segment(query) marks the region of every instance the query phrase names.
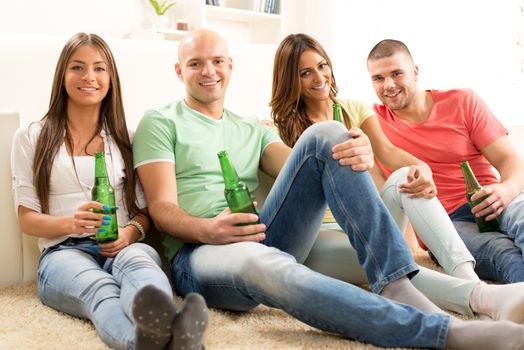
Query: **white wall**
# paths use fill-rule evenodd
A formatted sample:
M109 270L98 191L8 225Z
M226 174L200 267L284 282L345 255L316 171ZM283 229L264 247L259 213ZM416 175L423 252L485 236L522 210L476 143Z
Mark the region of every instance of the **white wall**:
M22 124L27 124L43 117L48 107L54 71L59 54L68 36L0 34L0 52L7 53L0 55L1 82L0 87L0 111L14 111L20 114ZM122 85L122 92L127 121L130 128L135 128L143 114L148 109L161 106L185 96L185 88L176 75L174 70L177 54L178 43L174 41L152 40L131 40L112 38L107 40L115 57ZM242 44L230 44L230 53L233 58L234 68L227 94L226 107L242 115L255 115L261 117L268 117L268 103L271 91L271 75L274 47L266 45Z
M521 102L524 95L524 73L520 65L524 56L524 51L516 46L519 35L523 36L524 18L517 0L442 0L438 1L404 0L395 1L381 0L350 1L332 0L332 6L337 10L329 9L336 27L333 32L330 51L336 71L337 82L341 88L341 96L356 98L369 102L377 101L370 84L366 68L366 58L371 48L381 39L392 38L404 41L410 49L420 71L419 85L423 88L439 88L470 87L477 91L505 124L524 124L524 109Z
M37 34L63 35L68 36L80 31L95 32L106 38L116 37L120 38L128 36L150 23L145 23L150 20L148 15L151 9L147 4L147 0L20 0L15 1L9 0L0 0L0 33Z
M521 34L520 40L524 41L524 17L518 5L524 6L524 0L442 0L438 1L410 0L282 0L285 16L283 28L285 34L303 31L316 37L331 55L341 92L340 96L360 99L370 103L376 101L366 70L366 58L369 51L378 40L389 37L402 40L408 45L420 70L420 86L426 88L472 87L483 97L502 121L506 123L524 123L524 110L519 102L524 95L524 74L519 64L524 58L524 49L516 50L519 27ZM45 34L69 36L78 31L96 32L107 38L145 37L144 29L151 26L151 9L146 0L26 0L16 1L0 0L0 33ZM0 74L9 67L0 67Z

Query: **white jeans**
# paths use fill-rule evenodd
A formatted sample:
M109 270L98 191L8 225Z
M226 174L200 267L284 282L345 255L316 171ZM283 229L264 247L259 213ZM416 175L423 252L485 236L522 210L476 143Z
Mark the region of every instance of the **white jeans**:
M438 199L409 199L405 194L398 192L398 184L406 182L407 168L401 168L396 171L388 178L381 191L381 197L403 233L409 219L421 239L432 252L448 274L459 264L468 261L475 261L458 235L452 223ZM305 263L312 269L335 278L354 284L367 284L366 276L358 263L356 253L352 247L347 244L347 237L336 224L323 225L324 230L320 234ZM470 316L474 316L469 304L471 293L478 282L461 279L421 267L420 271L412 280L413 284L433 302L441 308Z
M399 185L407 181L408 168L406 167L397 170L389 177L380 192L382 199L395 220L401 231L404 232L408 219L419 237L433 254L447 274L451 274L458 265L467 262L471 262L475 263L475 260L458 234L452 222L439 200L435 196L431 199L416 198L410 199L408 195L399 191Z

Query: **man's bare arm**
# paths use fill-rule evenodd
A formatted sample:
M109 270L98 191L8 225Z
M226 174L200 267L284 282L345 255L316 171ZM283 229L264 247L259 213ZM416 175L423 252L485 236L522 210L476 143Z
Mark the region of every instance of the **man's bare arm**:
M489 214L486 219L490 220L500 215L509 204L524 188L524 162L511 143L508 136L503 136L494 141L486 146L481 150L489 162L496 168L500 175L500 183L486 186L471 198L475 200L488 194L488 198L473 208L472 212L481 216Z
M183 241L216 244L222 244L243 241L259 241L265 238L264 233L256 233L265 231L265 225L261 224L256 225L236 226L236 224L243 222L253 222L258 219L257 215L244 213L231 214L228 208L214 218L204 218L192 216L179 207L178 202L175 165L169 162L155 162L138 167L137 172L144 190L150 214L157 228L161 231Z
M273 142L266 147L263 153L260 166L262 171L267 174L273 178L276 178L290 154L292 149L286 145L282 142Z

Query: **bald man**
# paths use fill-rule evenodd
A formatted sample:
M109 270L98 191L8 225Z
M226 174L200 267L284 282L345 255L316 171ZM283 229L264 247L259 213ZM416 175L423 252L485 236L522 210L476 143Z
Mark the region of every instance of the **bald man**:
M304 132L292 151L284 145L274 131L254 118L241 117L224 108L225 94L233 68L224 39L214 32L200 28L180 41L176 73L187 89L185 99L146 112L137 129L133 145L135 166L145 191L149 210L157 228L165 234L164 242L177 292L183 295L193 292L202 293L210 307L240 311L249 310L261 304L282 309L311 326L358 340L386 347L408 346L413 347L472 349L509 348L524 345L524 327L508 321L490 322L475 321L467 322L446 315L414 288L408 277L417 273L418 269L395 224L380 199L367 170L372 164L369 140L360 134L350 136L342 124L333 121L317 123ZM355 248L375 294L312 271L302 264L315 242L327 204ZM242 180L253 191L258 185L257 173L259 169L277 179L259 215L247 213L231 213L224 198L224 185L217 154L221 149L228 152ZM368 148L368 152L354 154L355 149Z

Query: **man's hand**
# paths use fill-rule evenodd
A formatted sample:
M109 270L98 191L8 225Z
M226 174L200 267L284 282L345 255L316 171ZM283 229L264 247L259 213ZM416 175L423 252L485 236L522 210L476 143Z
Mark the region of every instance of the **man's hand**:
M423 198L430 199L437 195L437 189L432 177L432 173L430 168L426 165L411 165L409 169L407 177L407 182L400 185L399 187L400 191L405 193L409 193L409 198Z
M263 124L272 128L274 127L274 123L273 119L260 119L260 122Z
M354 171L363 171L371 169L374 163L373 153L369 139L361 129L353 127L347 131L350 139L332 147L333 159L338 160L341 165L350 165Z
M230 209L226 208L217 216L209 220L209 229L207 230L208 234L202 238L202 243L213 244L225 244L248 241L258 242L265 239L265 232L266 226L263 224L256 224L258 217L256 214L240 213L231 213ZM237 226L237 224L245 224L247 225Z
M474 207L472 209L472 213L477 217L481 217L487 214L486 221L492 220L501 215L503 211L518 194L514 189L507 185L499 182L498 184L486 185L478 192L474 194L470 199L474 201L483 197L487 196L484 200Z

